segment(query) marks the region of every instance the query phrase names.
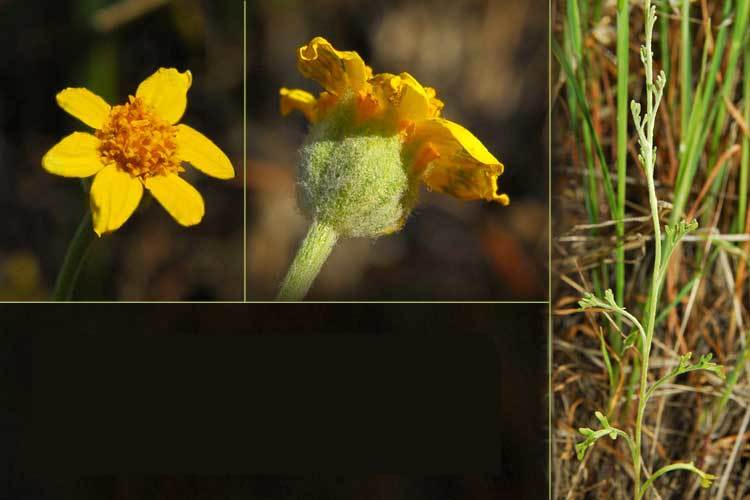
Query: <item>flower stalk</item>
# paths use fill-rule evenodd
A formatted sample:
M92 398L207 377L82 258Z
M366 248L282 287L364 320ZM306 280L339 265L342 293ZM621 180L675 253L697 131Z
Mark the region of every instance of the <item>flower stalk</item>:
M301 245L290 267L278 293L277 300L284 301L298 301L304 298L331 252L338 239L338 235L335 230L328 225L317 221L313 221L304 240Z
M71 301L78 277L85 261L94 238L95 233L92 228L92 222L90 211L86 210L69 245L65 258L58 274L52 295L50 300L57 301Z

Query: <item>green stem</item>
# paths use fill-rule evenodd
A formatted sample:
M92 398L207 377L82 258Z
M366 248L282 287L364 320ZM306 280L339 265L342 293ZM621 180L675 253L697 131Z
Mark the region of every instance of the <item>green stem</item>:
M681 110L680 129L681 137L685 138L687 135L687 129L692 102L692 51L690 27L690 0L683 0L681 8L681 45L680 49L681 67Z
M716 410L713 415L718 416L722 414L727 403L737 383L745 365L750 359L750 345L746 341L744 349L743 347L738 355L733 369L728 376L721 396L715 406ZM744 334L746 338L750 337L750 330Z
M744 231L747 209L748 191L750 164L750 140L747 136L743 136L742 141L742 146L740 165L739 182L738 205L737 212L738 214L735 232L740 233ZM744 61L743 88L744 110L744 117L747 122L750 122L750 49L745 54Z
M87 209L83 216L71 241L61 268L58 274L51 299L54 301L70 301L73 294L78 276L82 268L95 235L91 223L91 215L89 210Z
M618 219L616 223L617 244L616 251L616 267L615 271L616 279L615 297L618 304L624 304L625 272L625 265L624 238L625 234L623 221L625 211L626 189L628 130L628 88L629 66L629 2L625 0L618 0L617 25L617 162L617 203ZM619 314L617 318L618 327L622 324ZM614 347L619 351L619 342ZM619 340L619 335L614 337Z
M338 239L338 235L332 227L314 220L293 261L281 286L277 299L283 301L298 301L304 298L313 282L316 278Z

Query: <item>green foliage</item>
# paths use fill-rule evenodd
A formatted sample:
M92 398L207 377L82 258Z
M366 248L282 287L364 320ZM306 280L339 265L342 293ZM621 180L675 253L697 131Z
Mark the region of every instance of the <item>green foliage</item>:
M618 306L614 299L614 295L611 289L605 290L605 296L604 301L590 293L586 293L582 299L579 302L580 307L584 310L591 308L600 308L615 311L624 311L624 308Z
M694 364L689 363L692 357L692 353L688 352L687 354L681 356L678 367L672 372L671 376L676 376L689 371L700 370L708 370L714 372L721 377L724 378L723 368L715 363L711 362L713 355L709 353L701 356L699 362Z
M681 220L675 224L665 226L666 240L667 246L675 247L683 237L698 228L698 222L695 220L689 221Z

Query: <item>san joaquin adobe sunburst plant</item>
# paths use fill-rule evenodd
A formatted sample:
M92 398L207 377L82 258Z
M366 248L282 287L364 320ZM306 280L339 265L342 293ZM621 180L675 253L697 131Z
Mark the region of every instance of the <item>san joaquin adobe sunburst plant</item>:
M484 200L507 205L510 197L498 191L498 179L505 168L473 134L460 125L441 117L442 104L433 88L425 87L409 74L373 73L356 52L336 50L325 38L316 37L297 51L297 66L302 75L319 83L325 89L317 97L305 90L280 88L281 113L285 115L294 110L301 111L312 125L300 152L297 177L299 206L312 220L308 234L302 243L277 296L282 300L303 299L338 239L352 237L377 237L401 230L416 203L420 184L424 183L431 190L448 194L462 200Z
M555 435L555 497L581 498L585 496L623 498L670 498L742 498L749 486L740 457L750 422L750 405L741 390L747 358L747 264L750 221L747 215L750 103L749 2L642 2L642 9L622 0L614 4L565 0L560 18L562 46L553 38L553 51L561 71L562 98L558 101L568 132L560 145L574 166L564 182L572 188L559 197L561 220L578 222L566 233L558 232L555 238L560 252L553 266L562 279L558 290L553 382L557 431ZM587 314L563 306L577 302ZM721 365L729 366L726 383ZM639 45L638 57L628 62Z
M93 129L94 133L74 132L53 146L42 158L42 166L49 173L66 177L94 179L89 188L90 212L85 214L71 243L57 279L53 299L70 300L76 280L94 233L100 237L119 229L131 216L139 205L145 188L181 226L190 226L200 223L205 211L203 199L199 192L180 176L184 161L207 175L220 179L234 178L234 168L225 154L207 137L187 125L179 123L187 107L187 93L192 83L191 71L180 72L173 68L161 68L139 85L135 93L122 105L111 106L100 97L85 88L66 88L57 94L56 99L60 107Z

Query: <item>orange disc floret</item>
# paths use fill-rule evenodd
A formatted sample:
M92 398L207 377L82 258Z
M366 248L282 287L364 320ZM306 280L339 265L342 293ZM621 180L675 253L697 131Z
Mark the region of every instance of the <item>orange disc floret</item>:
M380 109L379 101L369 92L362 90L361 89L357 95L357 120L360 122L364 122L375 116Z
M114 106L101 129L96 131L96 136L101 142L98 150L104 164L114 163L118 169L141 179L184 171L178 153L176 140L177 128L158 116L140 97L129 96L129 102L122 105Z

